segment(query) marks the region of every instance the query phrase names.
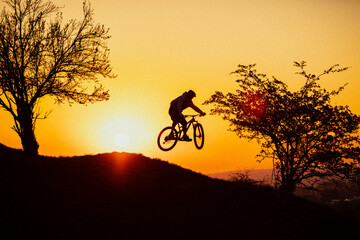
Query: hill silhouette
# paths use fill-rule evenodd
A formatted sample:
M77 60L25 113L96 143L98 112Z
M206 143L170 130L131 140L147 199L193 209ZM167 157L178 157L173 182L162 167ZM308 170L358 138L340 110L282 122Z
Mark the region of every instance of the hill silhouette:
M263 187L214 179L157 159L151 159L142 155L116 152L94 155L70 157L52 157L40 156L35 159L30 159L21 151L0 145L1 212L2 228L1 236L9 236L1 239L154 239L266 239L336 239L354 235L356 223L337 214L330 209L275 190L269 187Z

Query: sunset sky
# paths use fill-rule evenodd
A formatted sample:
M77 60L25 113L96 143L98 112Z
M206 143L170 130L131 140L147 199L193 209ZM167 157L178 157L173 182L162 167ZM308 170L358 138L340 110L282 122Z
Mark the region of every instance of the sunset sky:
M179 1L165 0L91 0L95 22L103 24L110 29L111 38L108 42L111 62L116 78L102 80L103 85L110 90L110 101L86 105L56 105L51 101L44 101L42 107L43 111L53 111L46 120L38 120L36 127L36 136L40 145L39 154L54 156L68 156L117 151L141 153L147 156L164 160L198 172L207 173L259 168L272 168L272 162L257 163L255 157L259 150L258 143L239 139L234 133L227 131L228 124L219 117L209 115L211 106L202 105L216 90L227 92L236 90L236 76L230 74L238 65L256 63L259 71L278 78L295 90L303 83L302 78L294 74L297 69L293 67L293 61L306 61L310 72L317 74L335 64L352 67L345 72L332 75L321 81L322 86L330 90L349 83L343 92L334 100L334 104L348 105L354 113L360 114L360 0L183 0ZM180 142L171 152L163 152L156 146L156 139L160 130L171 123L168 111L170 101L191 88L197 93L194 103L208 114L200 120L205 130L205 146L199 152L192 143ZM9 113L0 109L0 142L11 147L21 148L20 138L11 128L13 121ZM82 19L82 0L54 0L61 7L65 19ZM1 10L5 4L1 1Z

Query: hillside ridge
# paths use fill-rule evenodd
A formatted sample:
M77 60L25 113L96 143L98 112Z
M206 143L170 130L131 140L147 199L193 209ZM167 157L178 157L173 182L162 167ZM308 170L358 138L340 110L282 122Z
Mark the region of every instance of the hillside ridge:
M139 154L117 152L71 157L52 157L40 156L35 159L28 159L21 150L12 149L0 144L0 158L1 197L1 220L7 222L4 226L5 232L13 238L21 237L43 239L117 239L125 236L129 239L145 238L149 239L212 238L228 239L236 237L247 239L289 239L323 239L336 236L343 238L347 233L351 236L355 227L355 222L345 218L326 208L268 187L253 186L248 184L229 182L212 178L158 159L152 159Z

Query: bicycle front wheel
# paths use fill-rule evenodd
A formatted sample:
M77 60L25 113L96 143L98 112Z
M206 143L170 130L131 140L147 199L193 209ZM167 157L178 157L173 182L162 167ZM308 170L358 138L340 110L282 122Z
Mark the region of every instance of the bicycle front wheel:
M204 144L204 130L201 124L199 123L194 126L194 141L196 148L200 150L201 149L203 148Z
M172 130L172 127L168 126L170 127L165 127L159 134L157 139L157 143L159 148L164 151L168 151L174 148L178 140L177 132Z

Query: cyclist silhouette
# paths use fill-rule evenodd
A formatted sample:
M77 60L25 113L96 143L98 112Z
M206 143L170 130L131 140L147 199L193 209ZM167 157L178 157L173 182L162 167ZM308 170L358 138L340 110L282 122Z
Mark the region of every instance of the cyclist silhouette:
M206 115L206 113L201 110L196 106L193 104L192 99L197 96L193 90L188 90L190 91L185 92L180 96L173 100L170 105L169 114L173 122L172 127L173 129L177 123L181 123L184 134L183 141L191 141L191 139L187 136L186 132L187 130L186 128L187 122L182 112L186 108L190 107L197 112L202 116Z

